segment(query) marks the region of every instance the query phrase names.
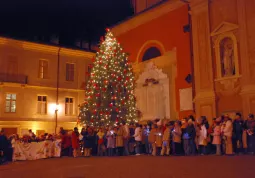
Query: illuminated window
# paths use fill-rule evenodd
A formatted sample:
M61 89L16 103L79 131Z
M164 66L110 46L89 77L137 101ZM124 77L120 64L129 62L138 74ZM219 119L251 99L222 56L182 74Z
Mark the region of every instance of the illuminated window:
M155 47L150 47L152 48L147 49L144 54L142 60L143 61L149 60L153 58L161 56L161 53L159 49Z
M65 97L65 115L73 115L74 113L73 106L74 108L74 99L72 98L67 97L66 99Z
M74 81L74 64L68 63L66 63L66 81Z
M6 94L6 100L5 104L6 102L5 112L11 113L15 113L16 111L16 94Z
M44 79L48 77L47 74L48 76L48 61L44 60L39 60L39 75L38 73L39 78Z
M37 112L38 114L42 114L43 116L43 114L47 114L47 96L38 96L37 101Z

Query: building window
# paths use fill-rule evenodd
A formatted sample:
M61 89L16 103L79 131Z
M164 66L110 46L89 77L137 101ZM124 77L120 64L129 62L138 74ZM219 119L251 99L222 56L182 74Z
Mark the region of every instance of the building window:
M16 111L16 94L6 94L6 103L5 112L11 113L15 113Z
M14 76L18 74L18 60L16 56L10 56L9 55L8 60L7 72L9 76Z
M152 48L147 49L144 54L142 60L142 61L146 61L151 59L154 58L161 56L161 53L159 49L155 47L150 47Z
M74 81L74 64L68 63L66 65L66 81Z
M73 115L74 114L73 111L74 103L74 99L72 98L67 97L66 99L65 97L65 115Z
M47 96L38 96L37 103L37 113L40 114L47 114Z
M39 60L39 75L38 73L39 78L44 79L48 77L48 61L44 60Z

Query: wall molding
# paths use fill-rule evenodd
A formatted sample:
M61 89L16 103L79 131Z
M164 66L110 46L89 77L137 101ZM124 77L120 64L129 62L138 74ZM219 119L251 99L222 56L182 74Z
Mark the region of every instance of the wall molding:
M84 57L90 59L94 57L95 55L95 53L83 50L73 49L63 47L59 46L48 45L31 42L18 40L2 37L0 37L0 45L2 45L13 46L22 48L25 50L34 51L38 51L42 52L51 53L57 55L58 53L59 48L61 48L60 55L72 56L79 57Z

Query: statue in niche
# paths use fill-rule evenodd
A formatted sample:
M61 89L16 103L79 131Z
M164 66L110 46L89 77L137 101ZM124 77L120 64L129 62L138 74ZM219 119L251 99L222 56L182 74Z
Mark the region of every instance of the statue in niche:
M234 47L233 40L230 38L225 38L220 42L220 46L221 64L221 73L222 77L229 77L235 75L235 69L234 52Z

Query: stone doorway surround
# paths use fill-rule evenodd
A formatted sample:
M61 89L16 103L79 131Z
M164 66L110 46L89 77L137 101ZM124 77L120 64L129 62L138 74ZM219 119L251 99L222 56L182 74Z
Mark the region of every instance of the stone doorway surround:
M161 119L169 119L174 120L178 118L178 113L176 109L176 98L175 83L175 79L177 74L176 63L176 50L175 48L172 50L164 53L162 56L151 59L147 61L141 62L139 63L137 62L133 64L133 68L136 78L136 82L137 87L141 89L143 84L145 84L145 80L148 78L153 78L157 80L158 80L160 85L154 85L155 90L161 91L163 92L165 96L161 96L164 101L164 111L161 111L161 113L164 112L164 117L162 114L158 116ZM155 119L156 115L155 116L144 113L143 117L142 115L142 120L146 120ZM151 83L147 85L150 85L150 86L147 87L151 87ZM159 87L160 88L156 89L155 88ZM136 99L139 99L139 95L138 98ZM139 100L138 103L139 105Z

